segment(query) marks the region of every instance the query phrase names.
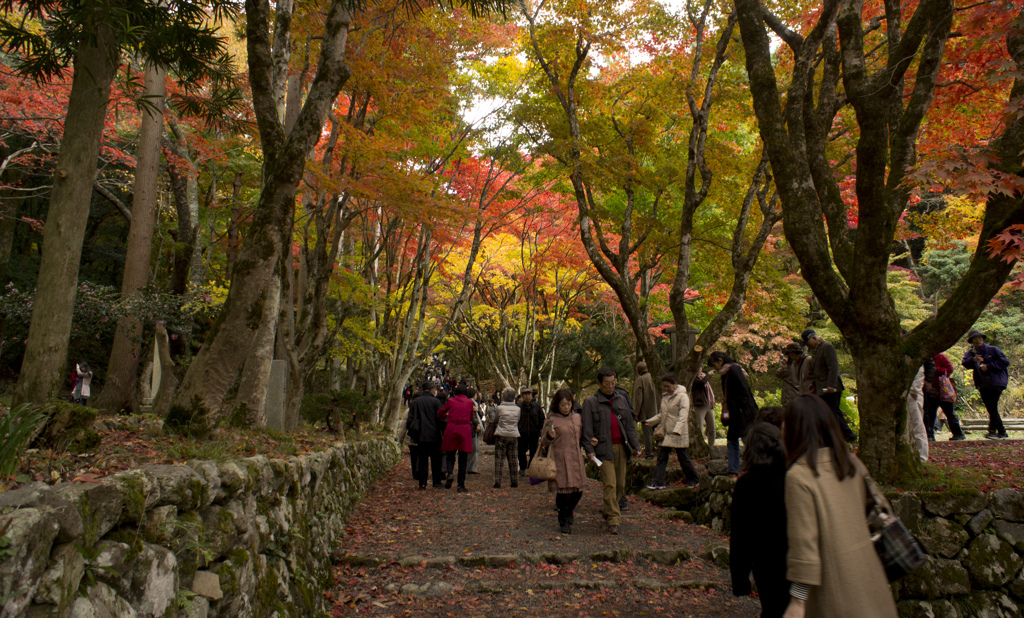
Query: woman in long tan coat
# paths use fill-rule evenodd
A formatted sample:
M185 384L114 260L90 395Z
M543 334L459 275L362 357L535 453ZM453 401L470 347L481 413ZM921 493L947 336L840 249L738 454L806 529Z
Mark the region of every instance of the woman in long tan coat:
M839 424L827 404L815 395L802 395L786 406L783 418L783 434L789 465L785 481L785 496L788 540L787 569L791 599L784 618L823 617L834 618L870 616L876 618L896 617L897 613L884 570L871 541L866 516L869 499L863 476L855 470L854 455L848 452Z
M579 502L586 482L586 476L581 449L583 437L581 416L574 412L574 395L572 390L566 388L555 392L541 439L540 452L547 448L549 457L554 460L556 469L556 479L548 485L556 494L556 506L558 510L558 521L561 531L566 534L571 534L571 527L574 522L574 510Z
M674 448L684 475L686 486L692 488L698 485L699 478L688 452L689 440L688 433L690 401L684 386L678 384L673 374L666 374L661 381L663 395L658 414L645 422L648 427L662 426L655 436L662 435L657 452L657 458L652 481L646 488L654 490L665 488L665 477L670 454Z

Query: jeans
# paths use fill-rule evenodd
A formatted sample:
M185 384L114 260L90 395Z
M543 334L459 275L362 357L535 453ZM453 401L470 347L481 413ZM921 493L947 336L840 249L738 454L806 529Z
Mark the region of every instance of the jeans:
M998 402L1005 387L982 387L978 389L989 416L988 432L1003 435L1006 431L1002 422L998 409Z
M665 477L668 463L672 450L675 450L679 463L685 478L688 483L694 483L698 482L699 478L692 461L689 456L687 448L675 448L662 446L658 448L656 464L653 474L652 484L656 486L663 486L665 483Z
M738 438L727 438L728 474L738 474L740 469L740 443Z

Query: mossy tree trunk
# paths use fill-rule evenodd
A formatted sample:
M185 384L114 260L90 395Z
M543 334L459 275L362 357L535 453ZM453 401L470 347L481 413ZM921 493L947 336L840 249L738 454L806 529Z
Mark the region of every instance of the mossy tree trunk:
M175 403L188 406L196 397L207 410L218 411L225 395L249 354L256 335L268 312L277 312L277 306L269 297L273 279L282 275L284 247L291 247L297 187L302 178L307 158L319 139L328 113L350 73L344 57L350 19L349 4L340 0L333 1L326 15L318 65L304 104L291 130L286 132L278 107L275 70L280 53L270 36L274 32L280 46L290 30L290 16L278 13L275 28L271 28L272 11L268 0L247 0L246 5L246 36L249 72L255 114L264 156L263 181L257 206L233 267L228 297L203 347L189 368L175 397Z
M165 71L151 63L146 66L144 95L150 104L143 112L139 138L132 210L132 220L129 230L121 294L122 298L134 296L149 278L153 236L157 206L160 154L160 138L162 133L165 86ZM93 403L93 407L117 413L134 402L133 394L136 387L139 356L142 345L142 322L136 318L125 317L118 319L104 386Z
M987 255L987 240L1013 223L1024 221L1021 197L990 193L978 246L967 275L934 317L925 320L904 337L887 284L889 258L899 220L910 199L905 173L915 165L918 134L933 97L955 9L951 0L924 0L911 10L895 2L886 2L886 62L868 61L863 18L858 0L828 2L805 37L790 29L757 0L735 0L755 111L782 201L785 233L817 299L846 339L857 367L862 440L858 453L879 482L893 482L905 469L898 436L905 424L905 397L910 381L923 360L953 345L979 316L1013 268ZM855 238L849 233L844 200L828 152L834 119L845 104L854 108L859 131L856 153L856 190L860 221ZM1021 175L1020 154L1024 140L1024 119L1013 117L990 147L991 167L1005 174ZM795 57L784 103L775 72L769 29L787 44ZM1024 64L1024 43L1013 32L1006 41L1018 72ZM1010 95L1011 102L1024 94L1024 82L1016 79ZM913 84L906 84L908 68L914 66Z
M14 397L14 405L26 402L44 402L57 397L65 370L83 241L89 214L93 182L96 173L111 85L117 69L119 56L118 40L114 27L98 14L94 23L84 25L89 32L83 36L73 63L73 76L59 155L57 159L50 202L43 231L43 248L26 349Z

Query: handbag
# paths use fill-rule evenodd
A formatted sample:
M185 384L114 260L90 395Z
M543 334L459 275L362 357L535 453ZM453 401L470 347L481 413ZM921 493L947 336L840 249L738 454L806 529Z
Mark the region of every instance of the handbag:
M543 453L536 454L530 463L527 472L527 476L544 481L554 481L556 477L556 468L555 461L548 457L548 449L545 449Z
M497 425L497 421L491 421L487 423L487 424L483 433L482 438L483 442L488 445L493 445L495 441L495 433Z
M957 400L957 394L953 385L948 376L944 375L938 375L940 401L955 403Z
M926 560L926 554L919 541L896 516L891 505L868 474L866 469L858 459L853 459L855 467L862 476L869 496L872 502L867 512L867 521L873 544L889 581L893 583L924 564Z

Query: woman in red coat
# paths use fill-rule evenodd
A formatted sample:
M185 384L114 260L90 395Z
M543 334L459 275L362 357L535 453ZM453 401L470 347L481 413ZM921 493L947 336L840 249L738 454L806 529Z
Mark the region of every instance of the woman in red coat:
M473 411L473 401L467 397L467 388L459 384L455 389L455 394L446 402L437 415L439 420L443 420L447 423L442 442L441 448L447 459L447 468L448 472L445 487L451 488L453 481L453 475L456 453L458 453L458 493L468 493L465 482L468 455L473 449L472 433Z

